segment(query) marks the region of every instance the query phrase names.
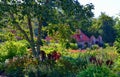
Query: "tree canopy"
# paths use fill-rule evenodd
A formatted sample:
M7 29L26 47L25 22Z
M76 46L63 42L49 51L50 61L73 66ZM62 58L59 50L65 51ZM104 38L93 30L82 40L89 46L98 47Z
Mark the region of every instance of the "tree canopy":
M99 34L100 35L103 37L103 41L107 43L113 43L115 40L117 34L116 33L115 27L116 21L114 18L109 16L104 13L100 13L102 14L97 18L93 18L92 22L92 26L90 26L88 31L90 32L90 35L95 35L97 38Z
M58 28L59 34L62 39L63 37L63 32L59 29L64 29L64 25L66 24L71 28L67 28L73 31L74 29L84 27L84 30L86 30L89 25L89 24L91 21L91 17L93 17L94 13L93 15L92 9L94 9L94 7L92 4L88 4L84 6L79 3L78 0L1 0L0 3L0 15L1 21L0 26L3 27L3 25L6 26L12 26L14 27L22 33L26 40L30 43L33 53L35 57L39 57L38 56L40 52L40 44L42 37L41 39L42 33L42 29L45 25L47 26L54 26L55 23L57 25L56 28ZM35 23L38 24L38 29L37 27L38 32L37 41L36 43L34 37L34 29ZM27 30L24 30L28 28L28 32L25 31ZM52 27L48 30L54 29ZM54 24L53 25L49 25L52 24ZM63 26L60 25L63 24ZM62 28L59 27L61 26ZM36 46L36 50L35 48ZM2 19L3 18L5 19Z

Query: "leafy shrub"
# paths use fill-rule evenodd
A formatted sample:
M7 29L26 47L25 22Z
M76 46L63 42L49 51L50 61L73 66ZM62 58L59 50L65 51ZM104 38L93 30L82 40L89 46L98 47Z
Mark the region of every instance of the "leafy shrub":
M32 73L31 69L36 66L38 66L38 61L35 59L29 56L23 55L25 56L19 57L15 57L11 59L7 59L9 60L5 65L6 67L5 72L8 76L13 77L24 77L25 74L28 74L26 75L30 74L31 71Z
M0 61L0 75L4 72L5 66L4 68L4 63L1 63Z
M93 49L94 50L99 48L99 46L97 45L92 45L91 49Z
M2 42L11 40L15 40L17 39L13 36L15 35L9 32L2 32L1 34L0 32L0 37L1 41L4 41Z
M27 48L26 43L24 43L21 41L16 42L14 41L8 41L4 43L3 42L0 48L0 53L1 51L0 56L0 61L5 61L5 59L12 58L14 57L12 56L17 56L15 55L21 56L27 52Z
M70 48L70 43L68 42L65 43L65 47L66 49Z
M78 47L76 43L71 43L70 46L71 49L78 49Z
M72 43L76 43L76 40L72 38L70 41Z
M118 72L119 77L120 75L120 55L116 61L115 61L113 69L117 74Z
M58 62L58 65L61 65L57 67L59 67L59 71L61 71L62 77L64 75L66 77L73 77L77 74L79 70L82 70L87 67L85 66L88 64L86 59L81 58L79 57L75 58L63 56Z
M16 55L14 54L17 53L17 46L16 46L11 42L5 42L2 46L0 50L1 54L0 52L1 56L1 60L4 61L6 60L4 59L11 58Z
M116 43L115 41L115 46L117 50L118 53L120 53L120 39L117 39Z
M108 67L104 66L100 66L90 65L87 67L88 68L80 72L77 76L78 77L117 77L117 75L111 71Z
M1 41L5 41L6 40L4 34L0 33L0 39Z
M17 61L13 62L12 62L7 66L5 70L6 70L7 75L15 77L15 76L19 77L20 76L22 77L24 74L24 76L33 77L37 76L40 77L76 77L76 74L79 77L96 77L94 76L103 77L116 77L115 73L114 73L110 70L114 67L112 66L110 67L106 65L104 65L107 61L108 65L111 63L112 60L114 63L114 54L112 57L113 59L108 58L104 60L104 56L102 59L101 56L102 55L108 57L110 55L116 53L112 50L113 51L106 51L106 48L104 51L100 49L101 50L91 50L93 51L82 53L84 52L78 53L73 53L71 54L70 52L62 53L61 55L54 52L48 53L54 56L53 59L47 57L45 60L41 61L40 60L38 64L38 61L36 59L32 58L33 57L28 55L26 56L22 56L22 57L17 59ZM104 61L105 62L101 65L100 63L99 65L95 63L90 63L94 61L98 63L99 61L99 59ZM59 60L53 61L55 58ZM118 69L115 69L117 73L118 73ZM107 55L108 53L109 52L109 55ZM118 66L115 67L119 68ZM110 47L109 49L111 50ZM48 54L47 52L46 55ZM61 56L60 58L58 57ZM90 61L88 60L91 59ZM21 74L23 75L18 75Z

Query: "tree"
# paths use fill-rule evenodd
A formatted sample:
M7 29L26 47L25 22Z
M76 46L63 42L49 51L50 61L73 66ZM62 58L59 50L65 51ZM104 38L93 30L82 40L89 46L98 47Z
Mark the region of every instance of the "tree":
M85 32L89 31L88 30L88 26L89 28L91 26L92 18L94 15L92 11L94 9L94 5L92 3L88 4L87 4L84 6L79 3L78 0L63 0L62 4L64 4L62 6L65 11L64 11L66 15L67 20L66 20L69 24L71 29L75 31L75 29L79 29L78 28ZM75 2L72 2L73 1Z
M22 1L18 0L2 0L1 2L0 0L0 4L1 8L0 6L1 12L0 12L1 17L5 17L8 23L7 24L1 23L4 25L10 25L15 27L24 35L25 39L29 42L32 49L32 50L34 57L38 58L39 57L40 49L41 33L42 28L43 24L41 24L45 21L51 21L51 19L54 19L54 11L58 11L58 4L56 3L59 3L58 0L51 1L45 0L26 0ZM38 33L37 42L35 42L34 37L33 27L35 22L34 20L36 20L38 24ZM25 27L27 26L29 31L29 36L24 29L24 27Z
M80 5L78 1L76 0L1 0L0 3L0 17L5 19L5 23L1 22L3 26L4 25L9 25L15 27L22 33L25 38L30 44L34 57L38 58L39 57L40 49L40 45L42 33L42 29L44 25L44 23L47 23L49 27L51 23L52 24L60 24L56 27L58 28L60 25L61 24L63 25L61 29L62 29L65 23L68 23L68 26L70 22L74 20L76 23L76 21L78 22L89 21L89 18L93 16L93 13L90 11L93 9L93 5L89 5L89 4L84 7L85 6ZM38 33L37 40L35 43L34 34L34 28L36 22L38 25L38 29L37 27ZM63 35L63 32L62 32L59 27L60 34L62 39L63 38L65 38L61 35ZM28 28L29 31L27 33L24 28ZM66 29L63 30L66 31ZM68 6L69 4L69 8ZM81 17L78 17L79 16Z
M98 20L99 20L100 24L100 29L102 30L101 34L103 38L104 41L108 43L113 43L115 40L116 36L116 32L114 27L115 25L115 19L114 21L113 17L111 17L105 14L106 13L101 13L101 15Z
M58 31L56 32L60 34L59 36L57 33L58 37L56 38L59 38L65 41L62 43L66 43L65 40L67 40L67 42L70 38L70 34L71 36L73 32L74 33L76 29L81 29L83 31L87 32L89 26L91 26L91 21L92 21L91 19L94 15L92 11L94 8L95 7L91 4L88 4L84 6L79 3L78 0L61 0L61 8L63 9L62 12L63 13L60 13L58 17L57 17L59 21L59 25L61 25L61 27L59 26L50 27L49 29L51 33L54 33L54 35L51 36L56 36L55 33L54 32ZM63 32L64 30L66 32ZM66 26L68 27L63 27ZM65 36L64 38L62 37ZM63 31L61 31L62 29ZM65 26L62 26L63 25ZM67 29L64 29L65 28ZM67 30L68 29L70 30Z
M97 18L94 18L92 21L92 26L90 26L88 31L90 32L90 35L94 34L97 38L99 34L100 35L103 37L103 41L107 43L113 43L115 40L116 36L115 23L116 22L114 18L109 16L104 13L100 13L102 14Z
M94 36L98 37L99 34L100 36L100 30L101 32L100 27L101 27L100 24L101 24L99 20L97 19L99 18L93 18L92 20L92 24L89 28L88 30L89 34L89 36L95 35Z

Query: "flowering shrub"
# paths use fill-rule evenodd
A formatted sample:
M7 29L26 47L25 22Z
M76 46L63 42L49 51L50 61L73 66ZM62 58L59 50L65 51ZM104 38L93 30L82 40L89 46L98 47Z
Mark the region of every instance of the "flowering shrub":
M105 63L108 67L109 66L113 65L114 62L113 61L108 59L109 60L104 61L100 59L98 59L95 57L91 56L89 59L90 62L92 63L100 66Z
M57 60L60 58L61 54L55 51L51 53L51 56L52 60L56 61Z
M52 52L47 54L45 51L41 50L40 53L40 59L41 61L50 60L56 61L60 59L61 54L59 52L55 51Z

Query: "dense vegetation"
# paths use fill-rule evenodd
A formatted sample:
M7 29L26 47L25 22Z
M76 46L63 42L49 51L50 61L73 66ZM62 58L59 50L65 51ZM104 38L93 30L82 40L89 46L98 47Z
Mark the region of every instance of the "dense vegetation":
M22 1L18 0L0 0L0 75L5 75L9 77L119 77L120 75L120 20L119 18L111 17L103 13L97 18L93 18L95 14L91 11L95 8L93 4L82 5L76 0L26 0ZM91 47L87 48L83 50L79 49L75 40L71 38L71 34L72 36L74 34L76 29L80 29L88 36L95 35L93 36L98 37L99 34L103 37L104 45L103 47L99 47L98 45L94 45ZM45 40L46 36L48 36L52 38L53 39L49 42Z

